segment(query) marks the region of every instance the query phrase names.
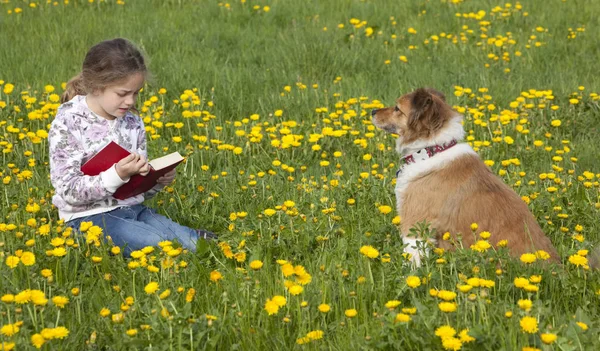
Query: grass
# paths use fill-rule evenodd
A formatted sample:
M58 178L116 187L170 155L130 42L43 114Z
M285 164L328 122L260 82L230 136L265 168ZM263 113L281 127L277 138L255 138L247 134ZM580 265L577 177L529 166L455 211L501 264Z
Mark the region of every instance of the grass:
M0 345L5 349L34 349L38 339L43 349L340 349L428 349L519 350L524 348L586 350L598 345L600 285L599 273L574 264L599 242L598 142L599 82L595 53L600 4L584 1L504 3L489 1L326 1L257 1L222 3L203 1L70 1L51 4L9 0L0 4L3 49L0 53L0 147L2 151L0 218ZM44 134L58 106L54 100L64 82L77 73L87 49L97 41L120 36L138 43L147 56L153 77L138 100L148 131L151 156L175 150L188 156L174 184L148 203L180 223L216 231L220 244L202 245L196 254L180 253L168 245L131 260L109 254L109 246L86 244L86 235L66 230L51 202L52 188L48 178L47 145ZM370 109L391 104L399 95L420 86L432 86L444 92L453 106L464 115L470 142L495 173L522 196L563 258L563 266L547 267L538 260L530 265L510 259L502 247L479 252L470 248L431 255L422 267L413 270L402 255L393 188L398 156L393 152L394 139L369 124ZM444 297L455 304L456 312L442 312ZM286 145L286 135L300 136L297 146ZM286 299L277 309L271 302L277 295ZM454 337L438 328L447 325L456 330ZM198 111L200 117L185 118L183 111ZM330 312L319 312L320 304L329 304ZM415 230L430 232L426 225Z

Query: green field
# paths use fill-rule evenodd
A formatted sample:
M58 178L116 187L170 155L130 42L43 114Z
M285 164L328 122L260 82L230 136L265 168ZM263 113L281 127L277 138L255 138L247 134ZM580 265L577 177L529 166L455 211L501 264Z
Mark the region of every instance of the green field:
M257 1L113 0L0 0L0 145L0 203L0 350L203 350L322 350L594 350L600 346L600 273L588 268L586 256L600 241L600 142L600 77L598 73L599 2L579 0L537 0L518 2L443 0L418 1L268 0ZM176 150L187 157L174 184L147 203L162 213L186 225L212 230L220 236L217 244L201 245L195 255L168 245L138 252L132 260L110 254L110 244L95 245L87 240L97 228L69 232L51 203L52 189L49 179L47 133L65 82L79 71L86 52L95 42L126 36L144 50L152 76L137 102L147 130L151 158ZM564 260L561 266L547 266L539 256L532 264L509 259L505 248L468 248L431 254L423 266L414 270L403 256L393 189L398 161L393 136L376 129L370 122L371 109L393 104L398 96L422 86L438 88L464 117L468 140L488 166L525 200ZM415 230L428 232L426 223Z

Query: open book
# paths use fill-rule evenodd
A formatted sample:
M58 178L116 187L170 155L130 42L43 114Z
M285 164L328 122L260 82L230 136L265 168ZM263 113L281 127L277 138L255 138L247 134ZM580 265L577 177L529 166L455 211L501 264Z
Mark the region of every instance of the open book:
M173 169L185 159L177 152L149 161L150 169L148 175L144 176L138 174L131 176L129 181L117 189L113 197L121 200L141 194L153 188L157 183L157 179ZM108 169L125 157L131 153L112 141L81 166L81 171L86 175L95 176Z

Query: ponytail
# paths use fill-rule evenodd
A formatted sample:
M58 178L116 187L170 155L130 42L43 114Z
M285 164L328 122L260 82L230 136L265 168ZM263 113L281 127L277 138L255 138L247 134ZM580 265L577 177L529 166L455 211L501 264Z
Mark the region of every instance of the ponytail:
M66 85L66 89L63 93L61 97L61 103L69 101L77 95L82 95L86 94L85 85L84 87L82 75L83 74L79 73L68 81Z

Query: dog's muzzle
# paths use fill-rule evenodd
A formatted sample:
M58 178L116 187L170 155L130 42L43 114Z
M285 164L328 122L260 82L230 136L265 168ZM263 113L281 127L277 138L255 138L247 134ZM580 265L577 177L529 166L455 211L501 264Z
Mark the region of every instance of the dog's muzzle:
M379 110L380 109L374 109L373 111L372 109L371 115L374 116L376 115Z

